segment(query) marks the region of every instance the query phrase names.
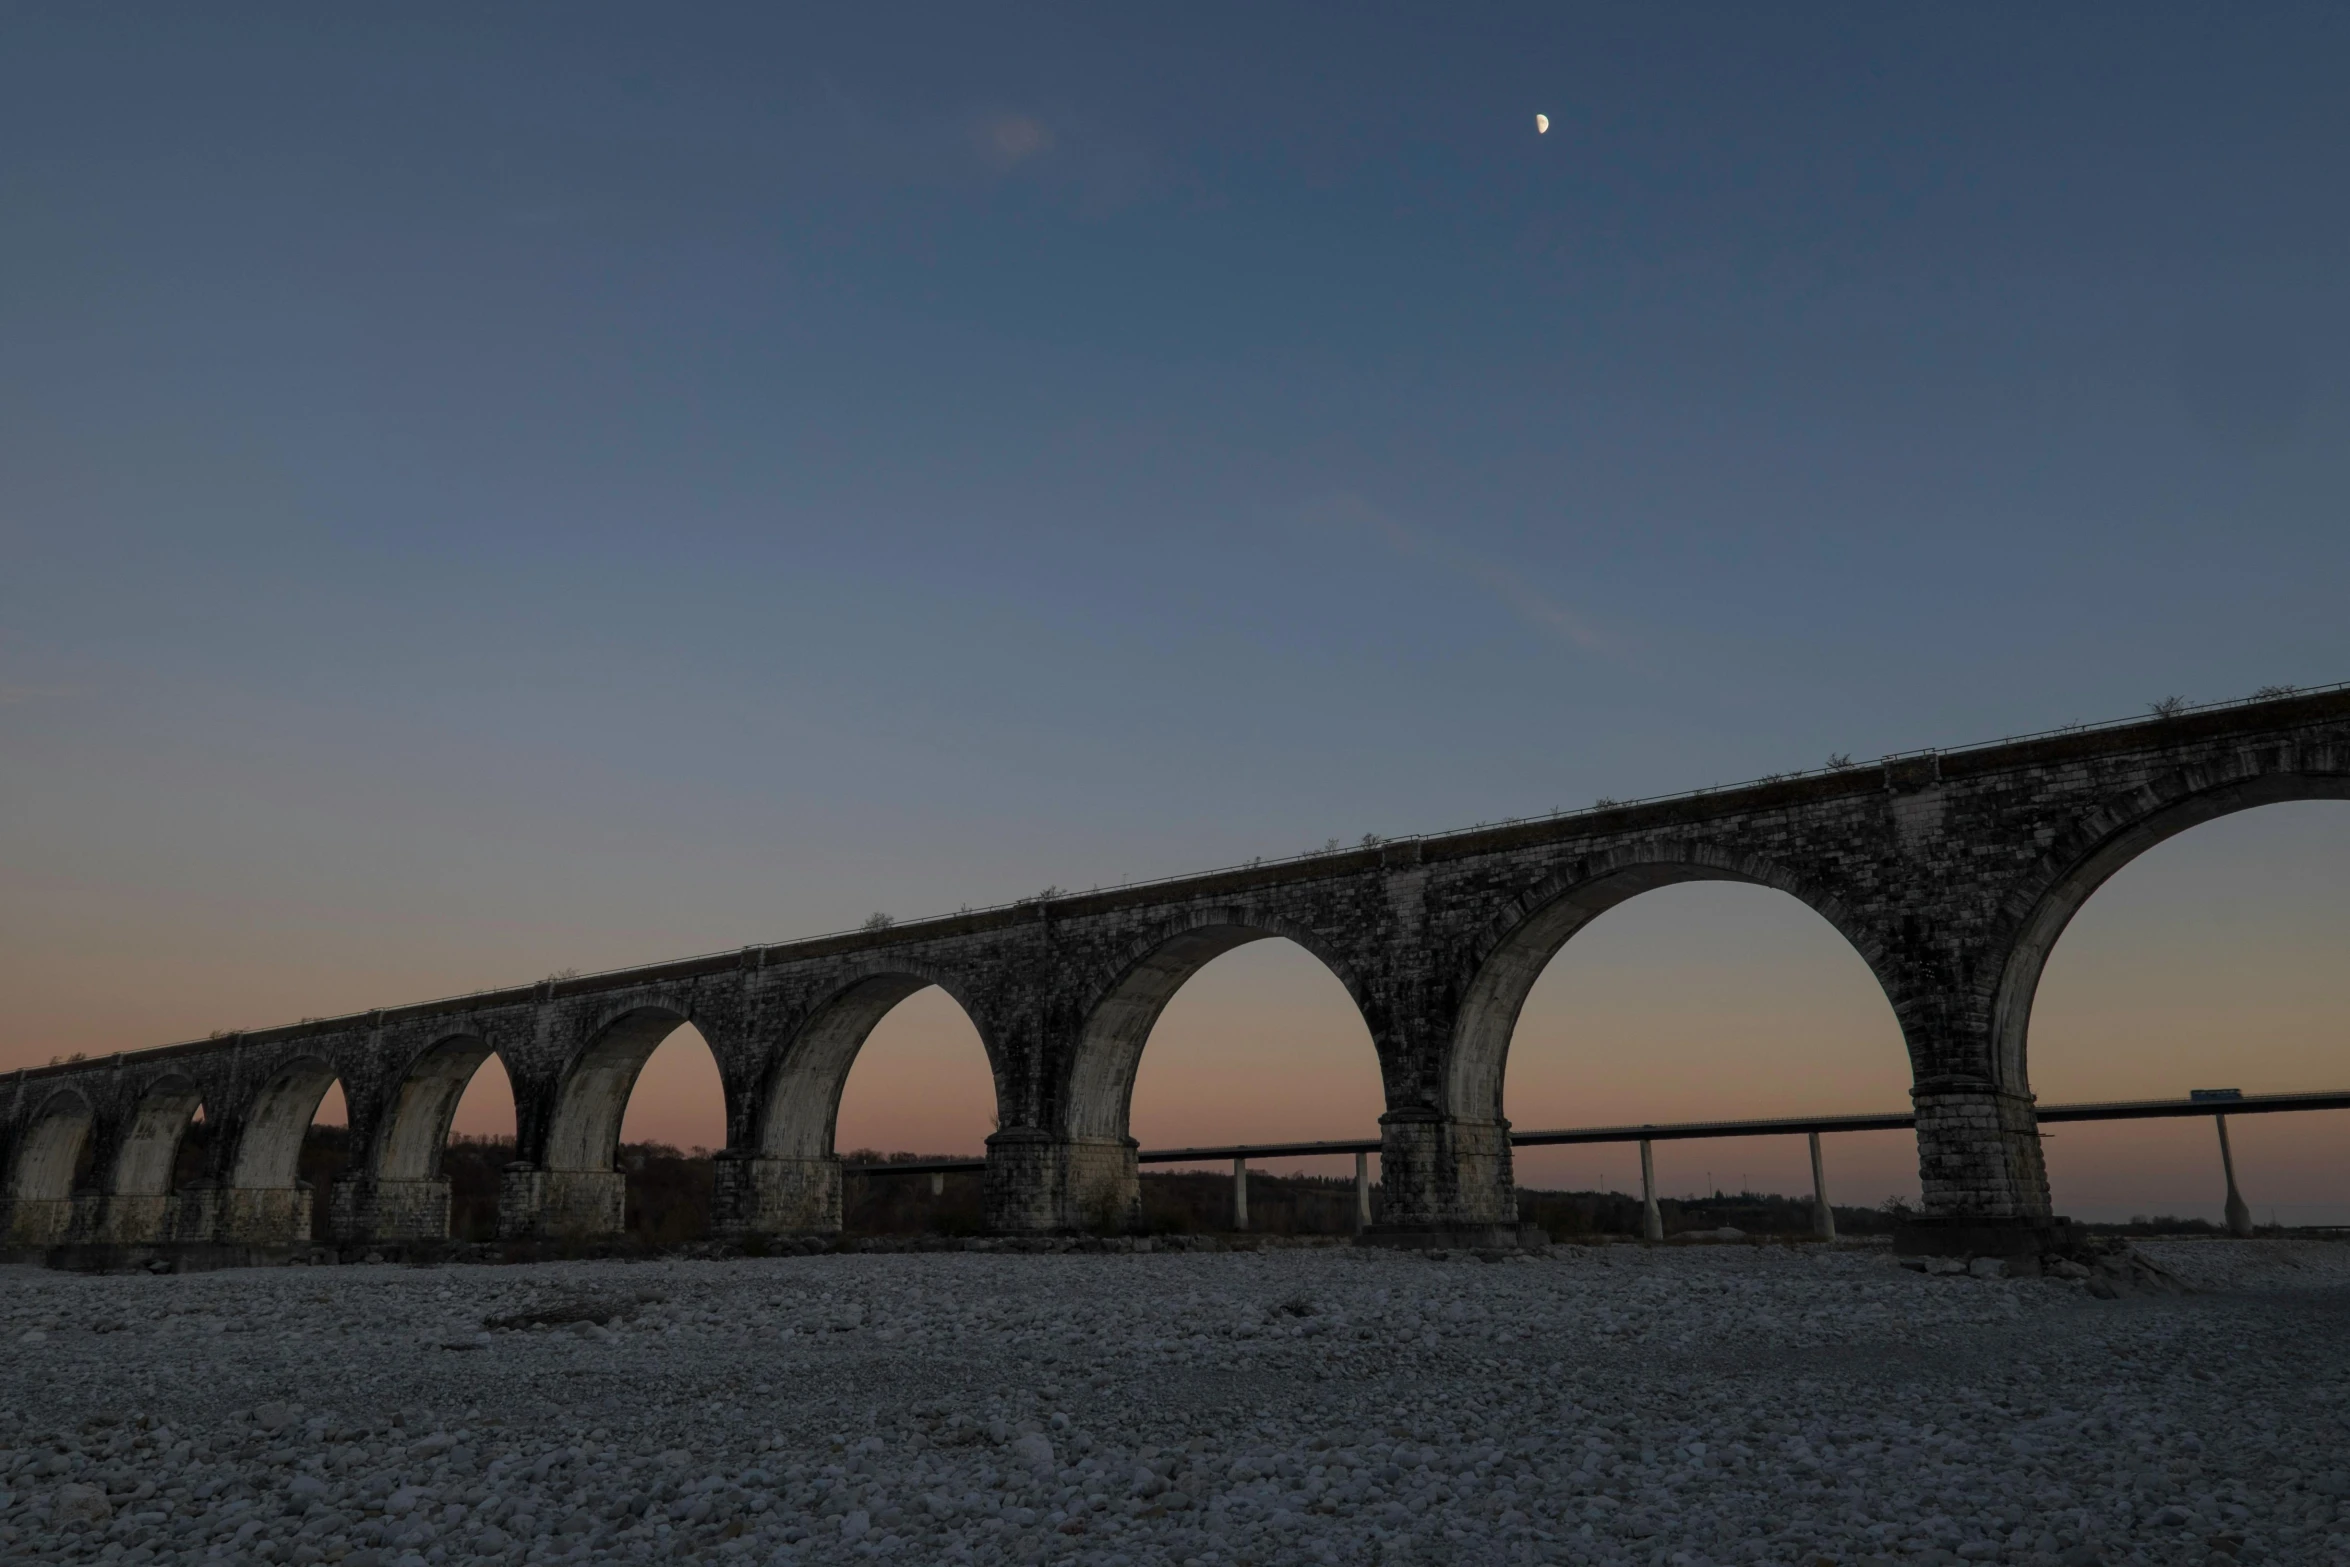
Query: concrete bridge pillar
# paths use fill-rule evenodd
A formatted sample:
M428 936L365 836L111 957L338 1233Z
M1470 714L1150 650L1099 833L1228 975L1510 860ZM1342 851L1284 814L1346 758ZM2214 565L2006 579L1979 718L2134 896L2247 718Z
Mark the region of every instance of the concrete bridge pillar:
M1506 1246L1518 1244L1519 1227L1507 1120L1453 1117L1431 1107L1410 1106L1392 1110L1381 1116L1383 1200L1379 1222L1363 1236L1372 1243L1411 1246Z
M625 1227L626 1179L619 1170L547 1170L523 1160L507 1165L501 1176L498 1229L500 1239L579 1239L623 1234Z
M77 1188L87 1184L81 1165L95 1132L97 1116L91 1097L69 1086L41 1095L5 1147L5 1190L0 1199L5 1209L5 1230L0 1236L10 1248L45 1248L68 1240L76 1217Z
M172 1194L164 1240L183 1243L206 1243L215 1239L220 1227L222 1184L217 1179L201 1177L183 1185Z
M713 1233L736 1238L751 1235L834 1235L843 1225L843 1172L837 1156L792 1157L728 1150L716 1155L714 1171Z
M69 1198L45 1198L17 1197L6 1204L4 1241L11 1247L46 1247L64 1242L70 1233L75 1211L74 1201Z
M449 1238L452 1184L443 1177L396 1179L353 1173L338 1179L331 1190L329 1227L336 1240L349 1243L437 1241Z
M1889 965L1888 995L1901 1022L1913 1069L1912 1097L1921 1187L1921 1212L1896 1235L1896 1250L1909 1254L2004 1257L2015 1272L2037 1273L2042 1256L2065 1249L2071 1237L2054 1217L2034 1103L2024 1066L2021 1034L2029 1008L1999 994L1998 976L2022 966L2036 974L2041 937L1991 938L1965 929L1962 907L1918 922L1926 939L1916 944L1906 962ZM1925 865L1915 871L1922 879L1940 871L1962 891L1968 884L1945 866ZM1888 931L1882 945L1898 952L1903 937Z
M2016 1259L2041 1255L2061 1242L2051 1203L2032 1096L2000 1089L1985 1079L1922 1078L1913 1089L1923 1208L1896 1239L1897 1250L1912 1254L2001 1255Z
M142 1245L171 1239L174 1199L167 1194L91 1193L78 1194L71 1238L77 1242L119 1245Z
M1642 1192L1642 1234L1644 1241L1661 1242L1665 1236L1656 1190L1652 1141L1643 1137L1639 1143Z
M501 1171L497 1231L500 1240L570 1240L619 1236L626 1231L626 1176L615 1164L622 1114L642 1061L674 1025L664 1020L630 1018L588 1048L567 1074L538 1076L510 1067L517 1112L518 1156Z
M987 1167L983 1179L983 1201L988 1229L1004 1234L1045 1234L1077 1231L1118 1232L1139 1228L1141 1213L1136 1141L1129 1137L1071 1136L1031 1127L1003 1129L987 1138Z
M2051 1205L2032 1095L2003 1091L1987 1082L1923 1080L1914 1089L1924 1209L1928 1215L1993 1220L2037 1220L2049 1217Z
M289 1186L221 1188L215 1238L226 1244L271 1247L306 1245L313 1237L314 1193L309 1183L298 1180Z
M461 1034L444 1040L423 1054L399 1080L346 1084L350 1159L327 1193L327 1228L337 1242L350 1245L438 1242L448 1239L452 1204L451 1183L440 1171L455 1106L477 1066L490 1055L486 1043Z
M76 1189L71 1196L65 1241L70 1244L85 1243L97 1238L104 1225L107 1203L105 1194L94 1186Z

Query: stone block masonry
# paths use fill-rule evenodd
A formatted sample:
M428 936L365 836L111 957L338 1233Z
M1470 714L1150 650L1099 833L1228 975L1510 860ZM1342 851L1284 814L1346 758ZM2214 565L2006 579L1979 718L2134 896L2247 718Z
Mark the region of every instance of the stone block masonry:
M906 995L935 983L963 1006L989 1055L997 1102L984 1187L989 1224L1007 1234L1116 1230L1136 1223L1140 1201L1126 1108L1149 1029L1180 986L1214 957L1252 940L1287 937L1327 964L1363 1013L1385 1083L1380 1224L1366 1239L1484 1245L1516 1225L1502 1067L1521 1003L1552 955L1606 909L1659 886L1710 878L1774 887L1804 901L1850 942L1885 989L1912 1061L1924 1217L1913 1243L2022 1254L2054 1228L2026 1067L2031 1003L2046 956L2075 910L2122 865L2171 834L2229 812L2285 800L2350 797L2350 692L2328 690L1338 852L358 1015L23 1071L0 1078L0 1245L22 1254L73 1243L296 1246L311 1232L312 1196L295 1175L302 1134L327 1086L340 1082L349 1108L352 1158L328 1221L349 1244L430 1239L448 1225L439 1156L465 1082L494 1053L514 1084L519 1149L500 1196L503 1235L571 1239L619 1231L626 1187L614 1164L622 1112L642 1064L666 1033L691 1021L712 1046L725 1090L728 1133L718 1192L720 1230L738 1236L836 1232L842 1191L832 1126L841 1086L871 1028ZM171 1187L179 1140L199 1104L213 1130L199 1180Z

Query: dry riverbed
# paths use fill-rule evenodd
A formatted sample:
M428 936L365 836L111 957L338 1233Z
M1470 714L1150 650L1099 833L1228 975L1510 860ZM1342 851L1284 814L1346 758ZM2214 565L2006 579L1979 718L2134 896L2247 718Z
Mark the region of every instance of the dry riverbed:
M2204 1241L2144 1248L2194 1292L2097 1299L2082 1282L1920 1276L1879 1250L1768 1246L1558 1248L1549 1258L1492 1263L1338 1249L1166 1255L852 1254L768 1260L419 1268L366 1266L99 1278L0 1268L0 1560L225 1561L412 1567L465 1562L1020 1563L1675 1563L1930 1561L2350 1563L2350 1244Z

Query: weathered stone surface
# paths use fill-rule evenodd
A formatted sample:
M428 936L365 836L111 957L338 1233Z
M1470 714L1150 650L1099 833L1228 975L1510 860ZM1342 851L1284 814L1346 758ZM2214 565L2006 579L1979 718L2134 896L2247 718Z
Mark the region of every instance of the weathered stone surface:
M502 1174L499 1209L499 1232L502 1239L565 1239L614 1234L623 1230L625 1219L625 1178L618 1170L538 1170L511 1166Z
M337 1234L383 1241L437 1240L448 1237L451 1196L450 1182L441 1178L403 1180L365 1176L337 1182L332 1191L332 1228Z
M502 1229L511 1236L592 1235L620 1227L624 1183L612 1166L628 1090L658 1040L687 1020L711 1043L725 1088L730 1156L720 1219L731 1231L826 1231L839 1223L832 1125L841 1085L871 1027L906 994L936 983L963 1005L988 1052L998 1100L985 1189L990 1223L1012 1233L1122 1227L1137 1211L1127 1101L1150 1027L1181 984L1212 958L1250 940L1286 936L1325 962L1363 1011L1385 1083L1382 1225L1398 1235L1485 1235L1515 1222L1502 1070L1520 1004L1553 953L1605 909L1667 883L1719 878L1775 887L1803 900L1851 942L1884 987L1912 1057L1925 1216L1974 1237L2006 1225L2027 1250L2052 1217L2025 1061L2031 1002L2045 958L2073 912L2117 868L2172 833L2228 812L2281 800L2350 797L2350 693L2324 692L1493 827L521 988L19 1072L0 1083L1 1236L18 1249L86 1238L292 1244L309 1232L309 1196L294 1179L302 1132L328 1085L340 1081L349 1107L355 1164L331 1220L347 1240L416 1239L447 1221L438 1157L464 1083L495 1052L514 1084L521 1160L503 1192ZM199 1103L215 1131L199 1184L167 1190L180 1135Z
M837 1158L801 1159L728 1152L722 1153L715 1162L713 1229L722 1236L735 1237L752 1234L836 1234L842 1226L842 1169Z

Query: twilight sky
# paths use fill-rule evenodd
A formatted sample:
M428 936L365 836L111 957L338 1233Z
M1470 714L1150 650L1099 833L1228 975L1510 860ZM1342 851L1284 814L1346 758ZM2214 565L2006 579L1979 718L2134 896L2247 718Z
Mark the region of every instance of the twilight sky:
M2150 700L2350 677L2350 209L2350 13L2334 6L1446 8L609 8L0 7L0 1066L124 1048L975 904L1818 764L2140 711ZM2156 851L2093 900L2052 962L2034 1034L2034 1085L2047 1100L2350 1083L2340 952L2350 929L2350 807L2299 806L2214 823ZM1907 1082L1889 1009L1823 923L1777 894L1716 886L1655 893L1604 918L1552 966L1523 1025L1508 1085L1520 1125L1899 1105ZM1367 1043L1334 980L1272 942L1222 959L1175 1003L1143 1064L1135 1127L1146 1142L1365 1134L1378 1105ZM969 1027L934 993L892 1015L849 1084L843 1146L969 1148L987 1125ZM2209 1125L2071 1131L2049 1145L2060 1208L2217 1212ZM2248 1197L2288 1218L2350 1212L2350 1117L2240 1128ZM647 1073L630 1133L710 1141L715 1081L681 1036ZM1667 1186L1796 1183L1797 1148L1668 1155ZM1916 1179L1904 1141L1851 1139L1840 1196L1872 1200ZM1526 1180L1628 1181L1626 1157L1529 1156ZM498 1084L484 1079L462 1124L494 1130Z

